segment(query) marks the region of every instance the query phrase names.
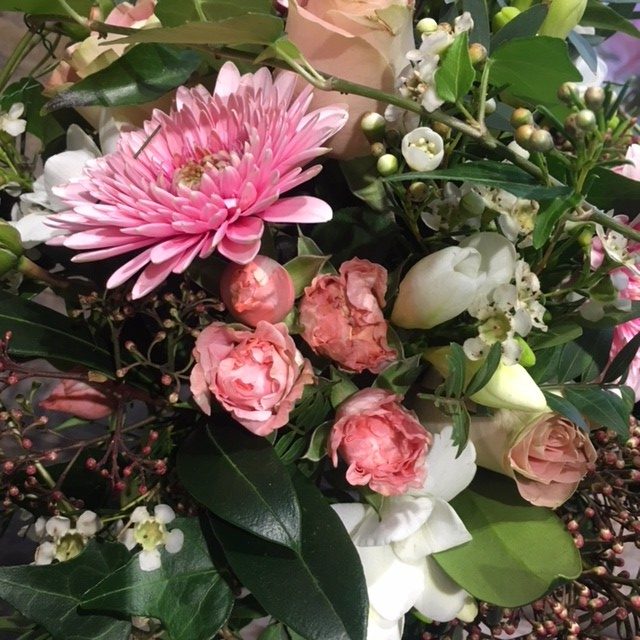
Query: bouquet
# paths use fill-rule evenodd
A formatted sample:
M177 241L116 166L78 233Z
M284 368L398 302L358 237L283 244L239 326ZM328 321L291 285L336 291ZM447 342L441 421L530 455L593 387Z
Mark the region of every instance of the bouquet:
M591 0L425 0L136 0L0 0L0 8L20 36L0 73L0 386L0 463L3 539L13 556L0 569L0 636L37 640L160 638L171 640L412 640L438 638L637 638L640 633L640 585L634 551L640 547L640 432L632 413L640 394L640 167L633 83L627 70L614 75L616 60L638 45L632 3Z

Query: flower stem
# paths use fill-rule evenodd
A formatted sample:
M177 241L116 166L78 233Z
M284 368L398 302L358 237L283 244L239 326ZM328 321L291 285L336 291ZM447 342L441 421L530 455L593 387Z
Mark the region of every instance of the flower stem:
M601 211L592 211L587 216L586 220L602 225L602 227L616 231L628 239L640 242L640 232L637 231L629 226L619 222Z
M13 51L0 73L0 93L2 92L10 80L14 72L23 60L24 56L28 53L30 45L34 36L33 32L29 31L24 34Z
M20 258L17 267L22 274L28 278L46 283L53 288L62 289L68 288L70 284L67 280L56 277L23 255Z

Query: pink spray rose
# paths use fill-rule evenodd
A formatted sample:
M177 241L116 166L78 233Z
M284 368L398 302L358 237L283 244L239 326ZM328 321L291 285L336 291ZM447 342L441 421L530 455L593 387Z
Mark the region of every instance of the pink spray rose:
M473 419L469 436L476 448L478 464L513 478L522 497L534 505L555 508L564 503L575 491L579 483L596 459L597 454L588 436L572 423L558 414L549 412L535 414L505 410L500 410L490 417Z
M223 323L214 323L204 329L197 339L193 352L196 362L191 374L190 385L195 401L208 416L211 412L211 395L215 397L225 410L231 413L235 420L257 435L264 436L287 424L289 415L295 403L302 395L304 386L313 382L314 378L310 363L298 351L284 324L273 325L261 320L254 331L236 329Z
M45 410L67 413L86 420L99 420L109 415L117 407L117 399L111 391L110 386L104 385L105 392L82 381L69 379L63 379L44 400L40 402L40 407Z
M344 79L393 93L400 73L408 64L405 53L415 48L412 20L414 0L369 0L356 2L352 0L290 0L286 27L287 35L314 67L328 74L334 74ZM348 126L331 139L330 145L335 156L346 159L369 154L369 144L360 129L360 121L364 113L371 111L383 112L386 105L371 99L353 95L342 95L332 92L315 91L313 104L316 108L333 103L338 98L349 105L350 116Z
M421 487L425 476L424 461L432 439L415 415L400 404L400 398L387 390L370 388L358 392L341 404L336 414L336 421L331 431L328 444L328 451L334 465L338 465L338 455L348 464L346 478L349 483L356 486L369 485L370 489L386 496L402 494L409 489Z
M273 324L282 321L292 309L295 299L295 293L292 279L286 269L276 261L266 256L258 255L249 263L245 265L229 264L223 273L220 283L221 297L230 313L239 321L253 328L262 320Z
M342 264L338 275L318 275L305 290L300 306L300 323L303 328L302 336L315 352L333 360L346 370L360 373L366 369L377 373L397 357L396 351L390 348L386 336L388 327L381 310L384 306L388 272L382 267L366 260L355 258Z

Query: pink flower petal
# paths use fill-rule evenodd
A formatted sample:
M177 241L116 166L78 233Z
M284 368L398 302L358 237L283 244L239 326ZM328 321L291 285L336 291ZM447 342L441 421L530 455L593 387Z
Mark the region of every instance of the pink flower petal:
M328 204L318 198L306 196L300 196L280 200L270 207L262 214L262 218L268 222L281 222L312 223L325 222L331 219L332 215L332 209Z

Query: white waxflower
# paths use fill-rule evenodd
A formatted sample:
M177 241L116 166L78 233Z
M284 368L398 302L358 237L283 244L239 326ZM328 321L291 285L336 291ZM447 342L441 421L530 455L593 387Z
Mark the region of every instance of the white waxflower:
M633 250L629 250L629 240L615 230L605 230L600 224L596 224L596 231L598 238L606 255L614 262L625 266L638 276L640 276L640 268L637 266L640 261L640 252ZM620 216L615 216L614 219L620 219Z
M403 137L401 147L402 154L409 167L416 171L431 171L437 168L443 159L444 153L444 146L442 137L429 127L419 127L408 133Z
M61 516L55 516L47 520L40 518L36 521L34 528L34 535L40 539L41 543L35 551L34 564L39 565L51 564L55 560L62 562L75 557L80 554L90 539L95 536L102 526L100 518L93 511L84 511L75 521L74 526L69 518Z
M466 610L473 601L470 596L444 573L430 556L434 553L454 547L469 541L471 536L457 514L448 503L469 484L475 474L475 451L472 444L468 444L460 455L452 440L452 428L448 425L440 434L436 434L426 459L427 475L422 487L407 494L385 498L379 514L371 507L358 503L332 505L352 538L363 565L370 603L367 640L400 640L402 632L404 616L413 606L426 617L439 621L451 620Z
M159 504L154 507L153 515L143 506L137 507L132 513L127 527L120 532L119 539L131 551L137 544L143 548L138 557L140 568L144 571L152 571L161 567L161 559L160 548L164 547L166 551L173 554L178 552L182 549L184 541L184 533L178 529L167 530L165 525L175 520L175 513L171 507L165 504Z
M26 120L20 118L24 112L24 104L19 102L12 104L8 112L0 112L0 131L3 131L14 137L21 135L26 129Z

